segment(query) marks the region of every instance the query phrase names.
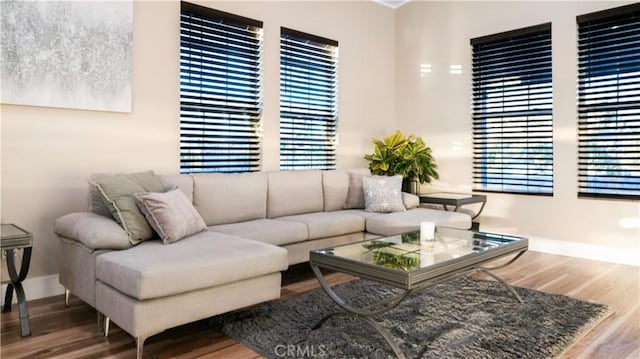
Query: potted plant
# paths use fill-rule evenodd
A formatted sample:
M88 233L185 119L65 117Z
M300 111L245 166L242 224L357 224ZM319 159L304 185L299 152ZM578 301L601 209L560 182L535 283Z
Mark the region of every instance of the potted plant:
M365 160L369 161L369 168L372 174L389 176L402 175L403 179L403 191L407 192L411 192L411 185L415 180L421 184L426 183L430 183L434 179L438 179L437 166L431 154L432 150L426 144L422 138L411 135L405 137L401 131L397 131L389 136L381 139L374 138L372 141L374 145L374 153L364 155Z

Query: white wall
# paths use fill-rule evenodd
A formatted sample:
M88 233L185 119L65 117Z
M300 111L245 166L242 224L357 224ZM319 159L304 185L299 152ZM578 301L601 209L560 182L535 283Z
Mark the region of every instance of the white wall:
M34 233L34 249L29 279L36 279L57 273L58 243L53 233L53 221L59 216L86 208L87 177L93 172L127 172L151 169L163 174L179 173L179 1L145 2L134 3L133 66L133 112L128 114L6 105L1 106L1 223L16 223ZM339 73L339 125L338 168L365 166L362 155L371 150L370 138L396 128L394 121L394 11L372 2L197 2L200 4L264 21L264 112L263 169L271 170L279 168L278 146L279 128L279 26L285 26L337 40L340 46Z
M576 16L626 4L620 2L429 2L413 1L399 8L396 14L396 112L401 128L424 137L433 149L442 179L433 187L469 191L472 185L471 90L471 50L469 39L547 22L552 24L554 113L554 197L502 194L488 194L488 203L480 219L482 229L524 234L533 237L532 247L546 251L640 265L640 202L578 199L576 193L577 181L576 55ZM451 64L462 65L464 72L460 75L449 74ZM432 72L420 76L420 64L432 64ZM635 220L635 226L627 224Z

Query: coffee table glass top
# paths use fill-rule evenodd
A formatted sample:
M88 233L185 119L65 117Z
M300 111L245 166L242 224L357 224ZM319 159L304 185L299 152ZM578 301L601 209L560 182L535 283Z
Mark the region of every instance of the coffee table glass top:
M412 232L361 242L311 251L310 261L318 266L336 270L409 288L436 277L470 270L490 261L509 254L526 251L528 247L528 238L514 236L439 227L436 232L435 241L429 242L420 242L420 231Z
M524 240L524 238L506 235L441 228L436 231L436 240L432 242L420 242L420 232L418 231L362 242L318 250L314 252L368 264L404 271L411 271L471 255Z

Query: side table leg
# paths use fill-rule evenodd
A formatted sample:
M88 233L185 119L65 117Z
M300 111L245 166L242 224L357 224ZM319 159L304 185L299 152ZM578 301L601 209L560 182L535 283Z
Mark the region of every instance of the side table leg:
M6 249L4 251L7 261L7 268L11 282L7 286L4 304L3 308L3 312L10 312L12 308L12 303L14 287L14 283L17 279L18 276L15 269L14 253L14 249Z
M482 212L486 204L486 198L482 203L482 204L479 210L478 211L472 218L473 219L477 218Z
M27 302L23 288L21 283L17 283L15 287L16 294L18 301L19 315L21 331L21 336L26 337L31 335L29 324L29 318Z
M2 312L11 312L12 307L12 303L14 287L12 283L8 283L7 285L4 303Z
M11 282L7 287L7 292L5 298L5 307L3 311L6 312L11 311L11 305L13 290L15 289L18 301L21 332L22 337L31 336L28 318L29 320L27 301L21 282L26 278L29 268L31 253L31 247L26 247L23 251L21 266L19 275L16 270L15 261L13 249L6 250L7 258L7 268L11 281Z

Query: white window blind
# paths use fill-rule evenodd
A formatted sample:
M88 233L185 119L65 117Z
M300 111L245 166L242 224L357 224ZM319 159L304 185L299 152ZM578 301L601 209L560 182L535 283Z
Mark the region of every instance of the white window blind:
M180 37L180 165L182 173L199 172L242 172L260 170L261 88L261 58L262 22L183 2L181 6Z
M471 39L472 55L473 179L474 190L509 193L547 195L553 195L552 87L551 40L551 24L544 24L479 38Z
M335 158L337 134L337 83L338 43L335 41L281 27L280 70L280 170L311 169L335 169Z
M579 143L578 158L578 196L583 197L596 197L640 199L640 4L635 4L577 17L578 29L578 137Z

